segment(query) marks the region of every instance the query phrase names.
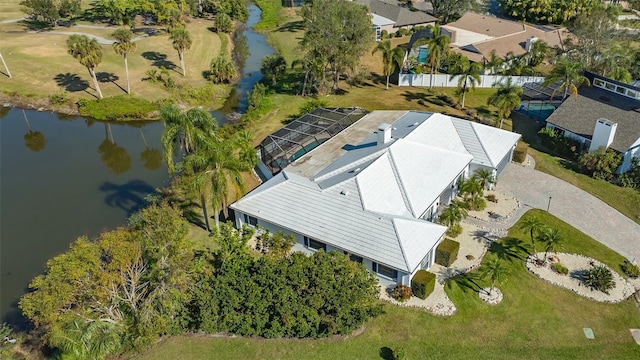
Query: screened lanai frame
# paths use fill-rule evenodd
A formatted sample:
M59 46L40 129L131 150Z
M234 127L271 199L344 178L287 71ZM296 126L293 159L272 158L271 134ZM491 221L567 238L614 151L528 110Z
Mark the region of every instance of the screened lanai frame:
M282 128L267 136L257 147L260 159L274 176L287 166L348 127L367 114L366 110L356 107L349 108L319 108L294 120Z

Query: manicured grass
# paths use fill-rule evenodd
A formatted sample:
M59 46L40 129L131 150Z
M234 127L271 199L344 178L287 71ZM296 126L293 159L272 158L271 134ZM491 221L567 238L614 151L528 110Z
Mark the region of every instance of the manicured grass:
M174 359L207 359L213 356L226 359L328 359L379 359L384 348L405 347L408 359L538 359L547 358L580 359L589 358L628 359L640 357L640 347L633 342L628 328L636 328L640 322L640 312L632 299L616 304L602 304L580 297L572 292L546 283L526 270L521 259L504 260L510 272L506 282L498 285L504 295L504 301L498 306L485 305L478 297L477 292L464 286L457 286L462 282L450 282L447 291L459 311L452 317L438 317L420 310L384 305L384 314L366 323L366 330L360 335L349 339L329 340L289 340L283 339L267 340L252 338L215 338L204 336L189 337L183 336L168 338L137 357L141 359L169 358ZM605 262L617 271L623 258L589 237L543 211L533 209L524 216L538 216L548 225L559 229L566 239L564 251L581 253ZM526 245L529 241L528 235L517 229L517 224L508 234ZM585 326L592 328L597 336L595 340L586 339L582 330ZM488 281L475 280L481 286L488 286Z
M576 171L576 164L562 158L545 153L536 132L542 127L534 121L519 114L512 116L515 131L522 134L524 140L531 145L529 153L534 159L536 163L536 169L554 176L570 183L602 200L635 222L640 224L640 192L633 189L620 187L603 180L594 179Z
M87 70L67 53L66 42L68 35L46 33L2 33L2 52L13 76L13 80L0 75L0 91L8 93L32 94L37 97L45 98L51 94L66 90L72 99L84 98L95 99L95 91ZM162 66L169 68L169 72L176 83L193 87L200 87L208 83L203 74L209 67L210 62L220 51L221 42L219 36L207 28L212 27L212 22L200 19L194 19L187 26L194 44L185 53L187 76L182 76L177 52L173 48L168 35L164 32L138 41L136 53L129 54L128 59L132 92L137 96L153 101L172 97L172 93L159 84L143 81L149 69L158 69ZM115 53L110 45L103 45L103 61L95 70L100 75L101 73L111 79L99 83L105 97L123 94L126 86L123 58ZM208 105L213 107L221 105L230 88L230 85L216 85L215 98L208 101ZM98 29L75 27L73 31L100 35L109 38L115 27Z

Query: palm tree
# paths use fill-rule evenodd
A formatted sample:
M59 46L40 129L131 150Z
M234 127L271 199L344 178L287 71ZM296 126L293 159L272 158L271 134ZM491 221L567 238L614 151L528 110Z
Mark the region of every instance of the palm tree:
M619 81L628 83L633 79L628 69L633 61L633 53L626 48L617 43L612 43L600 56L600 61L599 66L601 69L602 76L606 76Z
M190 33L188 31L185 27L177 27L170 32L170 38L172 41L173 48L178 52L180 62L183 76L185 76L186 72L184 61L184 51L189 50L192 44L192 41L190 37Z
M60 349L66 354L72 355L72 358L85 359L103 359L110 355L116 355L121 348L124 331L123 326L118 323L99 320L92 321L87 323L80 320L75 320L65 324L51 333L50 344Z
M477 196L482 196L484 187L481 182L479 178L474 175L467 179L462 181L460 185L460 192L465 198L467 194L472 198L479 197Z
M105 139L98 148L98 151L101 155L101 159L110 171L116 174L121 174L128 171L131 165L131 158L127 151L124 147L118 146L115 142L111 131L110 124L105 123Z
M46 138L41 132L32 130L25 111L26 110L22 109L23 114L27 127L28 132L24 135L25 145L31 150L37 152L45 148L46 144Z
M398 47L392 48L391 42L388 40L384 40L386 41L379 42L372 52L372 55L378 52L382 52L383 70L383 75L386 76L386 85L385 89L388 90L389 88L389 78L391 74L395 71L396 67L401 67L404 55L404 51Z
M211 132L217 125L209 112L199 108L193 108L184 113L174 105L167 105L162 108L160 112L161 118L165 125L161 138L161 141L164 152L164 157L171 175L175 172L175 168L174 157L177 151L184 151L186 155L196 152L201 143L206 142L211 135Z
M281 55L276 54L272 55L269 55L263 58L261 66L261 72L266 76L270 76L272 80L272 84L274 87L277 83L277 77L285 73L287 66L285 59Z
M474 173L473 177L475 177L483 189L486 188L490 187L491 185L496 183L496 179L492 171L483 168L481 169L477 169Z
M71 35L67 40L68 53L78 60L81 64L87 68L93 80L95 88L98 93L100 98L103 98L94 69L101 63L103 54L102 47L95 38L90 38L85 35Z
M503 120L509 117L512 110L518 107L521 102L521 97L523 93L523 88L513 85L512 78L508 78L505 83L496 83L497 89L495 93L489 97L488 104L498 108L499 127L502 128Z
M556 92L561 89L564 89L563 99L567 98L570 91L572 95L578 95L578 85L585 85L590 86L590 80L583 75L583 66L581 63L569 61L563 59L558 62L551 71L543 83L543 86L547 86L560 80L560 85L558 88L554 89L551 95L552 100Z
M458 200L453 200L445 210L443 210L439 217L439 222L444 225L450 227L454 226L455 224L459 224L462 220L468 216L468 207L466 203L462 201Z
M477 84L481 82L480 75L482 68L482 64L475 62L470 62L468 58L464 56L460 56L451 66L451 72L450 81L458 77L458 90L461 94L461 107L464 108L465 98L466 92L469 92L469 85L474 91Z
M0 53L0 59L2 62L7 72L8 77L11 78L12 78L12 76L1 52Z
M124 60L126 77L127 85L127 93L130 94L131 93L130 86L130 80L129 76L127 54L135 52L137 44L132 42L133 34L129 29L124 28L120 28L112 33L112 37L116 39L116 42L113 43L113 47L115 52L120 55L123 55Z
M537 259L537 253L535 244L535 240L536 234L540 233L545 227L545 224L539 218L534 216L535 217L529 217L521 221L519 225L519 229L523 230L523 232L530 234L531 239L532 253L535 254Z
M549 55L551 50L549 46L545 41L538 40L531 43L531 47L528 53L524 56L527 60L527 65L532 66L536 66L542 63Z
M550 228L545 228L540 232L539 236L539 240L544 244L545 248L545 252L544 261L546 262L548 252L557 250L562 247L563 239L558 229Z
M494 49L490 52L490 56L489 59L484 58L484 67L490 69L491 73L492 74L496 74L498 69L501 69L503 64L504 64L504 59L498 56L495 49Z
M480 273L482 278L489 278L491 282L490 294L495 290L495 283L504 281L509 273L509 269L505 267L502 263L501 259L496 258L487 261L482 264L480 269Z
M433 79L435 71L440 65L442 58L446 57L449 52L450 37L446 35L440 33L440 27L437 25L431 28L431 37L427 43L428 52L429 52L427 61L431 69L430 86L431 90L433 86Z

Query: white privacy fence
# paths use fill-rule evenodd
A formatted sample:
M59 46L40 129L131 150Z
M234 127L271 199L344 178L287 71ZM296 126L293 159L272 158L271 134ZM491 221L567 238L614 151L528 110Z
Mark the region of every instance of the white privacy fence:
M534 76L519 76L497 75L480 75L481 82L475 86L481 88L491 88L497 83L506 83L507 79L511 78L513 85L522 87L526 83L542 83L545 79L544 77ZM419 87L430 86L431 74L399 74L398 86L412 86ZM450 79L452 75L444 74L435 74L433 80L433 87L458 87L459 76Z

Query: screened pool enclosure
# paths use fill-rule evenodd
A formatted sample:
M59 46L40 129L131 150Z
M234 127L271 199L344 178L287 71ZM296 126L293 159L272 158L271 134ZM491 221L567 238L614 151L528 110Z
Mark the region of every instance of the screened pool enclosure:
M260 159L273 176L296 160L348 127L367 114L366 110L356 107L350 108L319 108L291 122L284 127L266 137L257 148Z

